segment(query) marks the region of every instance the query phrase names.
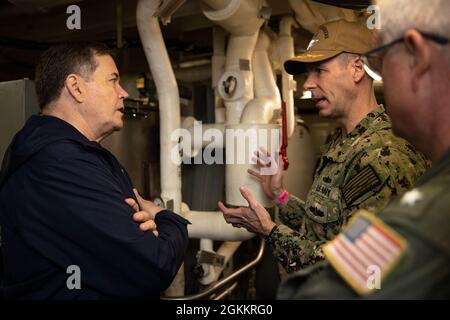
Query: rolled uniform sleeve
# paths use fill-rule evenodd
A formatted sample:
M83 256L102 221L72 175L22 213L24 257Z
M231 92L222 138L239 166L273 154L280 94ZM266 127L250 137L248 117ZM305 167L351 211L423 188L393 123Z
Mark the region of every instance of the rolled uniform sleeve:
M289 195L286 204L277 204L279 211L279 217L282 224L277 226L270 235L266 238L266 242L272 247L274 255L280 264L285 268L287 272L293 272L304 266L314 263L323 259L323 253L319 242L312 241L305 236L307 235L295 230L301 230L305 222L305 202L293 195Z
M279 211L279 217L282 223L293 229L299 229L302 224L305 214L305 202L293 195L289 195L288 199L286 204L277 204Z
M315 263L324 259L324 255L322 249L322 245L326 241L316 241L309 239L303 234L292 229L285 225L278 225L266 239L266 242L273 248L273 252L279 263L283 266L286 271L290 273L304 267Z

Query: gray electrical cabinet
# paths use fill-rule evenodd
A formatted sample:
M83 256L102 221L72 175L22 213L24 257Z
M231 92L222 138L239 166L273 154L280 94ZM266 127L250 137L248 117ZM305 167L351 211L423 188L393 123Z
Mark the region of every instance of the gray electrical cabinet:
M33 80L22 79L13 81L0 82L0 164L5 152L15 134L22 128L26 121L30 116L39 112L39 108Z

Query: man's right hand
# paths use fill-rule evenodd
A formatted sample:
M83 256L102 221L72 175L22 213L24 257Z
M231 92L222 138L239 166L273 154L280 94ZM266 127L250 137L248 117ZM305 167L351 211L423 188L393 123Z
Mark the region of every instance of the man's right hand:
M136 197L139 203L137 203L133 198L129 198L125 199L125 202L132 207L136 211L133 215L133 220L139 223L139 228L143 231L151 231L156 236L160 235L157 230L157 227L154 221L156 214L163 210L162 208L156 205L152 202L142 198L136 189L133 189Z
M151 218L154 220L156 215L160 212L164 210L164 209L155 204L151 201L142 198L137 189L133 189L135 195L138 201L139 207L143 210L151 214Z
M269 168L275 166L275 173L271 175L267 174L262 174L250 169L248 171L249 174L253 176L260 181L263 190L267 197L274 200L278 198L285 190L282 183L283 181L283 161L280 159L278 164L276 161L268 152L261 148L261 149L255 152L256 158L256 162L260 168L260 173L262 168ZM269 169L264 171L270 171Z

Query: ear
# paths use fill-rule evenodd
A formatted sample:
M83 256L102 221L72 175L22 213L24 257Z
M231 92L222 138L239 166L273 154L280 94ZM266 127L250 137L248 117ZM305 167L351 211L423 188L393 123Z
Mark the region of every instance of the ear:
M411 69L412 79L411 79L414 92L417 92L421 78L430 68L432 62L431 59L431 49L429 45L422 35L415 30L408 30L404 36L406 49L410 57L409 62L409 68Z
M359 83L364 77L365 73L364 64L361 58L359 57L354 59L353 59L351 63L352 64L353 74L353 79L355 83Z
M79 103L80 103L84 102L85 96L84 98L85 91L86 93L85 86L83 79L78 75L74 74L69 74L71 75L68 75L65 82L65 86L70 95Z

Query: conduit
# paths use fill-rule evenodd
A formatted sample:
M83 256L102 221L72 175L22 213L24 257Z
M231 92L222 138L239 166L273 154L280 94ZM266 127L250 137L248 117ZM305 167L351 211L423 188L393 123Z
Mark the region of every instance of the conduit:
M158 94L160 121L160 152L161 174L161 196L167 208L177 213L181 213L181 174L179 154L171 151L178 147L177 142L170 139L171 133L180 127L180 104L178 87L162 35L158 20L155 14L161 3L161 0L139 0L137 6L136 12L137 26L142 44L157 90ZM183 268L180 268L181 272L179 272L166 294L172 296L184 295L184 277Z

